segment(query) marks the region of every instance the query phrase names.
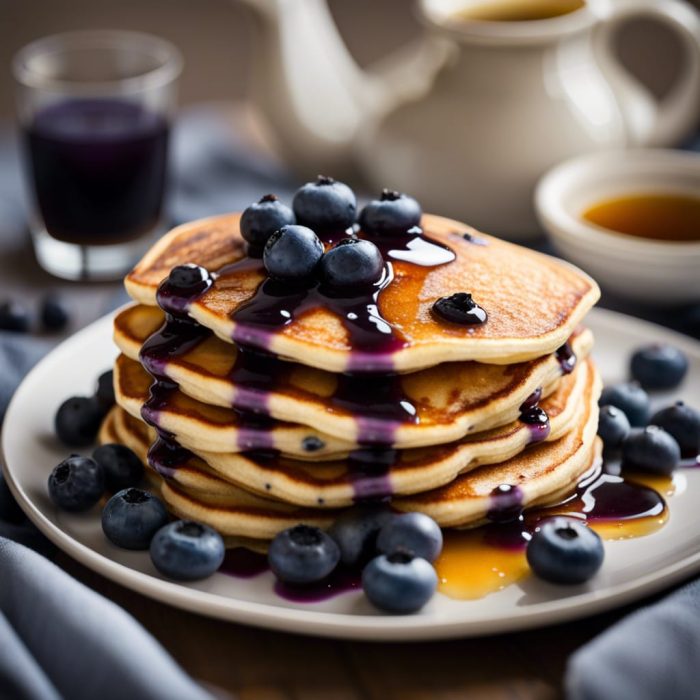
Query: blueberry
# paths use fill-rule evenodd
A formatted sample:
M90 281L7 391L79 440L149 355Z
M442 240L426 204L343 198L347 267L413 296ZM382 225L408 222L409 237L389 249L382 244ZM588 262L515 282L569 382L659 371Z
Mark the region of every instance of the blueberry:
M293 211L285 205L273 194L269 194L262 197L258 202L251 205L244 210L240 222L240 228L242 236L253 248L262 249L271 235L277 230L288 225L295 224L296 220Z
M384 260L377 246L366 240L351 238L346 238L341 240L322 257L320 268L322 280L331 287L341 288L352 288L360 286L369 286L379 281L384 273Z
M84 447L93 443L97 435L103 415L103 411L95 398L91 397L71 397L62 403L55 416L54 422L56 434L65 445L72 447Z
M652 416L651 423L660 427L673 436L678 443L684 457L694 457L700 454L700 413L682 401L677 401L675 404L660 410Z
M298 222L318 232L341 231L348 229L356 220L356 199L354 193L348 186L329 177L319 175L316 181L307 183L295 193L292 206Z
M609 405L617 407L627 416L631 426L638 427L646 425L650 411L650 399L646 392L636 381L608 386L603 389L599 402L600 406Z
M376 555L376 546L377 536L382 527L394 517L391 511L381 506L373 506L367 505L351 509L342 514L333 524L328 532L337 544L340 550L340 560L343 565L350 567L356 567L362 565Z
M144 469L140 458L128 447L118 444L105 444L97 448L93 453L93 459L104 469L107 489L113 493L138 484L143 475Z
M211 277L207 269L192 263L187 263L172 268L167 279L168 285L173 289L179 292L195 294L203 291L208 288L211 282Z
M654 344L638 349L632 356L630 366L631 377L638 381L647 390L672 389L678 386L686 375L688 368L688 360L684 353L675 347L667 344Z
M679 465L681 454L679 445L671 435L661 428L655 425L650 425L645 428L631 431L623 443L622 450L622 468L645 471L665 475L671 474Z
M116 400L114 386L114 374L113 370L108 370L100 375L97 380L97 386L95 396L96 401L105 413L114 405Z
M47 296L42 301L40 309L40 317L43 328L50 331L60 331L64 329L68 323L70 318L67 310L64 304L60 298L56 296Z
M209 526L192 521L179 520L164 526L156 533L151 542L150 549L151 558L155 566L163 575L176 580L195 580L205 578L216 572L223 562L225 551L225 546L221 535Z
M305 452L316 452L324 448L326 445L319 437L312 435L303 438L302 442L302 446Z
M161 500L147 491L135 488L128 488L120 491L111 497L105 506L102 513L102 529L107 538L114 544L125 549L140 550L148 549L152 538L159 529L168 523L168 511Z
M387 555L381 555L370 561L364 569L362 575L362 587L368 599L378 608L389 612L406 614L418 611L430 600L436 590L438 579L435 570L427 560L419 557L414 557L409 553L400 551Z
M270 276L284 280L305 280L312 276L322 257L324 252L323 244L312 230L304 226L296 225L290 225L281 228L271 235L264 249L263 258L264 265Z
M304 525L299 525L276 534L271 543L268 552L268 559L271 570L282 582L294 584L306 584L322 580L336 568L340 558L340 551L338 546L330 536L318 528Z
M102 467L90 458L74 455L63 461L53 469L49 477L48 484L49 494L53 502L61 509L76 512L88 510L98 502L105 490L105 477Z
M484 309L477 304L473 299L471 293L456 293L448 297L441 297L434 303L432 309L434 314L443 320L457 324L479 324L484 323L487 319L487 315Z
M571 518L558 517L543 521L535 531L527 546L526 554L527 560L533 572L539 577L549 582L563 584L577 584L585 582L594 576L601 567L604 557L604 546L598 534L581 522Z
M598 435L602 440L606 451L615 450L621 447L622 443L627 436L630 430L630 423L625 413L620 409L615 406L609 405L601 406L599 418Z
M25 520L23 512L15 500L12 494L4 476L0 469L0 521L15 523L19 523Z
M435 521L425 514L418 512L401 514L393 518L382 527L377 539L377 545L378 551L384 554L389 554L400 550L409 552L415 556L425 559L430 562L434 562L442 550L443 540L442 531Z
M0 301L0 330L14 331L23 333L29 331L30 321L29 313L26 308L21 304L13 300Z
M413 197L394 191L384 189L381 194L380 199L371 201L362 210L359 217L359 222L363 231L379 235L386 234L397 234L406 232L420 223L422 212L420 204Z

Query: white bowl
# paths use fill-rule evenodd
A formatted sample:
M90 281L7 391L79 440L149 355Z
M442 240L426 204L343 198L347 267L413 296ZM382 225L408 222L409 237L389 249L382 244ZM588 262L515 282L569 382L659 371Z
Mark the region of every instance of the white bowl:
M623 297L657 305L667 305L700 301L700 242L675 242L651 240L614 232L585 221L581 215L589 206L603 200L625 194L664 193L700 195L700 154L666 149L640 149L597 152L568 160L549 171L539 182L535 194L535 203L538 217L560 253L593 276L603 288Z

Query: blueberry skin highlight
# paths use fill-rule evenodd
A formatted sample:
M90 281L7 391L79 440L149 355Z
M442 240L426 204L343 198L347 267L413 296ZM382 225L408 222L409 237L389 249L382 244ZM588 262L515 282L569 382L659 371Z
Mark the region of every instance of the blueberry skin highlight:
M438 581L437 573L430 563L424 559L402 552L396 552L389 555L380 555L368 563L362 574L362 586L366 596L377 608L391 613L406 614L417 612L428 602L435 592Z
M575 519L562 517L556 517L543 522L534 533L527 546L526 554L527 560L533 572L540 578L553 583L572 585L586 582L595 575L602 565L604 557L604 547L601 539L594 531Z
M682 456L690 458L695 457L700 454L700 413L682 401L677 401L676 403L660 410L653 415L650 422L660 427L674 437L680 447Z
M300 525L278 533L272 541L268 550L268 561L271 569L277 578L285 583L301 585L317 582L327 577L336 567L340 559L340 551L338 545L328 534L316 527Z
M364 564L376 555L376 549L377 537L381 529L396 516L389 510L380 506L364 506L351 509L342 514L329 529L328 533L340 548L340 562L347 567L357 567Z
M443 537L441 529L433 519L422 513L414 512L397 515L384 525L379 533L377 540L377 548L379 552L389 555L398 551L410 552L414 557L420 557L432 563L436 560L442 550L443 542Z
M357 208L355 194L346 184L336 181L332 178L319 175L316 181L307 183L296 192L293 199L292 207L298 223L308 227L319 233L334 231L342 231L348 229L356 220Z
M680 447L674 438L659 426L650 425L643 429L633 430L623 443L622 450L622 465L623 469L639 470L662 475L669 475L679 466L681 455Z
M378 282L384 273L384 260L377 246L367 240L347 238L340 241L323 255L320 266L321 280L330 287L341 289L350 289L356 287L369 286Z
M225 547L222 537L211 527L197 522L179 520L166 525L156 532L150 544L150 554L153 563L160 573L174 580L189 581L206 578L216 572L222 564L225 553Z
M107 538L114 544L125 549L138 550L148 549L153 537L158 530L168 523L169 518L167 509L161 500L144 490L133 488L126 488L111 497L103 509L101 522L103 531Z
M630 423L625 413L620 409L615 406L609 405L601 406L599 418L598 435L602 440L606 451L614 451L619 449L630 431Z
M96 438L104 413L100 405L94 397L71 397L63 402L55 414L54 425L57 436L67 447L84 447L93 443Z
M632 355L630 363L630 371L632 378L640 383L646 390L659 390L676 388L683 380L688 370L688 360L683 352L671 345L665 344L654 344L639 349Z
M304 281L312 279L324 252L323 244L312 230L304 226L296 225L290 225L277 230L268 240L263 252L263 263L269 275L277 279L289 281Z
M650 412L650 399L645 390L637 382L630 382L607 386L603 390L599 402L599 406L613 405L625 413L632 427L641 427L647 424Z
M360 213L359 221L362 231L378 235L392 235L404 233L420 223L422 212L421 207L417 200L405 194L390 190L384 189L379 199L373 200L364 207Z
M285 205L273 194L264 195L259 201L244 209L240 222L240 228L242 236L253 248L262 249L275 231L285 226L297 223L292 209Z
M102 467L90 458L73 455L63 461L53 469L48 480L49 495L54 504L63 510L74 512L82 512L91 508L99 501L105 490L105 477Z

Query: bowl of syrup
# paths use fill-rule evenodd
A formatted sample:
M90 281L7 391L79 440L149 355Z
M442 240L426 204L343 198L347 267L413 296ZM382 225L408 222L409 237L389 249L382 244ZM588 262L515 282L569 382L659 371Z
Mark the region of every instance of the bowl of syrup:
M603 287L619 296L657 306L700 302L700 154L666 149L632 149L600 152L577 157L560 164L548 172L537 185L535 200L538 217L559 253L591 274Z

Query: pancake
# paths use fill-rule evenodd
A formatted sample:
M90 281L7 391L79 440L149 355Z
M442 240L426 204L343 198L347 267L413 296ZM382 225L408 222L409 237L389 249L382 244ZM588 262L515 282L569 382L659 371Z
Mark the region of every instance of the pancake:
M349 375L338 375L302 365L265 358L255 367L248 356L213 335L206 336L161 364L162 372L179 385L182 392L206 404L263 412L279 420L312 426L320 433L337 438L325 444L330 454L340 448L339 440L350 446L390 443L400 448L418 447L455 441L470 433L506 424L517 417L520 405L539 387L551 393L562 375L563 355L555 353L513 365L497 365L472 362L447 363L413 373L366 378ZM142 344L162 323L163 315L160 309L138 305L123 309L115 319L115 340L124 354L137 361ZM207 447L205 441L232 451L238 439L233 428L227 431L222 420L234 421L233 411L203 433L201 420L195 425L168 405L158 418L162 427L184 437L190 446L220 451L218 447ZM571 339L570 347L576 357L585 359L594 343L591 332L579 327ZM285 446L283 451L298 455L298 446Z
M331 508L349 506L360 499L393 497L424 492L452 482L459 476L485 464L493 465L515 457L543 437L533 433L533 426L517 420L509 425L465 438L461 441L441 446L400 451L392 450L360 449L352 452L348 459L325 462L306 462L266 455L219 453L194 450L204 463L227 481L235 483L249 491L301 506ZM588 404L598 401L600 381L592 364L584 363L572 374L563 379L559 389L540 404L550 417L550 431L546 440L555 441L577 428L589 409Z
M592 400L585 402L585 410L583 418L576 428L555 442L540 444L499 465L482 467L459 477L449 484L434 490L392 501L392 506L398 510L422 512L436 520L441 527L456 528L475 526L484 522L493 514L516 505L526 509L535 505L549 504L558 500L562 494L569 493L582 475L588 471L601 454L602 444L596 435L598 424L598 398L602 386L599 378L593 390ZM505 494L495 493L503 484L512 488Z
M338 300L315 289L299 291L278 283L268 291L261 285L265 278L261 262L249 259L240 264L246 249L239 232L239 214L231 214L204 219L179 226L157 242L124 280L128 293L137 302L155 307L157 287L175 265L193 262L218 275L210 290L187 305L188 315L227 342L235 341L267 351L282 358L333 372L407 372L453 361L476 361L500 364L512 364L550 354L563 345L600 295L596 282L569 264L477 232L460 222L425 214L420 224L429 241L419 236L391 240L386 252L388 283L376 297L356 298L362 317L348 313L340 314ZM488 315L488 321L479 325L462 326L438 320L431 311L437 298L468 291ZM281 306L263 323L251 310L264 296ZM379 246L387 242L375 239Z
M317 460L346 455L355 445L346 441L320 432L308 426L272 420L260 420L232 409L227 409L200 402L177 390L173 390L159 407L155 417L160 428L175 437L184 447L205 449L216 452L234 452L265 449L271 449L297 459ZM137 419L141 419L142 406L148 400L152 378L139 363L120 355L114 365L115 394L117 402L124 410Z

